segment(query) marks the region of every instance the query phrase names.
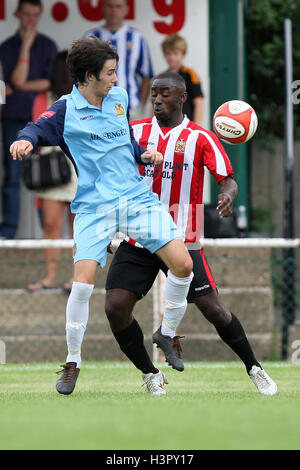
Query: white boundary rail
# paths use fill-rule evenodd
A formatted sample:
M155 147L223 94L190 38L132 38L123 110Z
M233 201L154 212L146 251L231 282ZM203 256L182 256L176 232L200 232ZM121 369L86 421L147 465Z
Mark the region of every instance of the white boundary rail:
M266 238L233 238L211 239L201 239L201 243L203 247L244 248L286 248L300 248L300 239ZM15 249L34 249L38 250L48 248L72 248L74 244L73 239L58 239L54 240L36 239L24 239L22 240L0 240L0 248ZM152 292L153 296L153 331L156 331L160 323L164 307L163 303L165 283L165 275L160 271L155 281ZM159 350L153 345L153 361L159 361ZM118 247L122 239L114 239L112 243L115 249ZM0 361L1 364L1 355L6 353L1 348Z
M221 247L244 247L255 248L259 247L282 248L296 248L300 247L300 239L269 238L226 238L214 239L209 238L201 240L201 244L204 246ZM58 239L54 240L38 239L22 239L18 240L0 240L0 248L32 249L57 248L72 248L74 244L73 240L69 239ZM113 240L113 244L117 247L122 240Z

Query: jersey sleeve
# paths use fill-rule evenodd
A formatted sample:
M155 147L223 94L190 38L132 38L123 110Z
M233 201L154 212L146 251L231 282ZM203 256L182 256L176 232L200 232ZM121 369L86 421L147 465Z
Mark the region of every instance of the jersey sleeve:
M144 163L141 158L141 155L148 150L141 146L140 146L136 140L135 141L133 129L131 125L129 123L129 127L130 133L131 143L133 147L134 153L134 157L138 165L146 166L147 165L151 163Z
M41 114L35 122L29 122L18 134L16 140L25 140L30 141L35 148L39 146L59 146L63 144L63 136L66 107L66 100L59 100L52 105L49 109Z
M138 165L140 165L144 166L149 164L151 163L144 163L141 158L141 155L148 150L138 144L140 143L135 140L133 128L131 124L130 119L129 111L127 108L127 116L129 128L130 138L133 149L134 155L134 157Z
M229 158L225 150L217 136L211 131L204 130L199 132L199 136L197 144L198 151L202 158L202 162L213 176L218 183L222 180L227 177L233 178L233 169Z

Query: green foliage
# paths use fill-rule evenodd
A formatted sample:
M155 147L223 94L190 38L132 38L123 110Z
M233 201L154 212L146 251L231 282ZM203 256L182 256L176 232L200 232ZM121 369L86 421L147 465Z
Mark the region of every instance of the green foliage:
M275 225L271 223L272 214L272 210L270 209L264 209L256 207L257 208L253 207L252 209L251 207L251 230L255 232L266 234L269 236L273 236L275 229Z
M256 111L259 119L259 124L256 137L259 141L270 137L284 138L285 132L285 103L286 99L285 68L284 19L288 18L292 20L293 52L293 81L300 80L300 30L298 26L300 22L300 0L256 0L249 0L246 19L246 33L248 66L248 81L249 101ZM300 104L294 104L294 122L295 138L300 138ZM291 95L297 93L297 89L291 89Z

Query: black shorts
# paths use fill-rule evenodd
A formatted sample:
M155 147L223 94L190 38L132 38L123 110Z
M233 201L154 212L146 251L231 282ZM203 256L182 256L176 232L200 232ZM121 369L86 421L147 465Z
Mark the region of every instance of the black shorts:
M135 293L139 300L146 295L151 288L160 269L167 275L168 268L159 257L146 249L137 247L125 241L123 241L114 256L110 265L106 282L106 290L118 288L127 290ZM216 285L207 262L202 248L189 250L190 256L192 257L194 265L193 269L194 275L187 297L188 302L192 302L197 297L208 294L216 289Z

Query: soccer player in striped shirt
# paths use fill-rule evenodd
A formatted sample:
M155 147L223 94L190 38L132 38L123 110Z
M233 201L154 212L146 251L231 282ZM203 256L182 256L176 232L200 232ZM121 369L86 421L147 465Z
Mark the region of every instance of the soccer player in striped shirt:
M208 169L220 186L219 202L217 207L220 217L226 217L233 213L233 202L236 197L238 189L233 177L232 166L222 145L214 133L199 126L182 114L182 107L186 97L186 89L184 80L178 73L166 72L158 76L154 81L152 87L152 101L155 117L132 122L135 139L144 147L148 149L157 148L165 157L160 167L141 167L140 171L144 176L149 186L169 209L178 227L193 260L194 277L187 296L187 301L195 304L209 322L213 324L222 340L237 354L244 363L249 375L261 394L270 395L276 394L277 386L264 370L254 355L243 328L238 318L221 304L217 294L216 285L200 244L204 166ZM158 258L133 240L127 238L118 248L110 266L106 286L106 313L115 336L120 345L124 344L127 333L136 321L132 313L135 303L149 291L160 268L166 273L166 269ZM184 314L170 309L164 313L162 324L153 336L153 341L164 351L167 361L173 368L182 371L184 367L181 357L181 347L176 330ZM139 368L138 358L131 355L134 350L134 341L127 336L127 348L120 347Z
M85 38L91 34L108 41L116 48L119 56L118 71L117 69L118 80L117 85L126 89L129 97L129 109L131 112L131 116L142 118L143 108L148 98L150 89L150 84L153 74L151 59L148 45L142 33L137 29L124 24L124 19L128 12L127 0L103 0L103 12L105 20L104 24L85 33Z

